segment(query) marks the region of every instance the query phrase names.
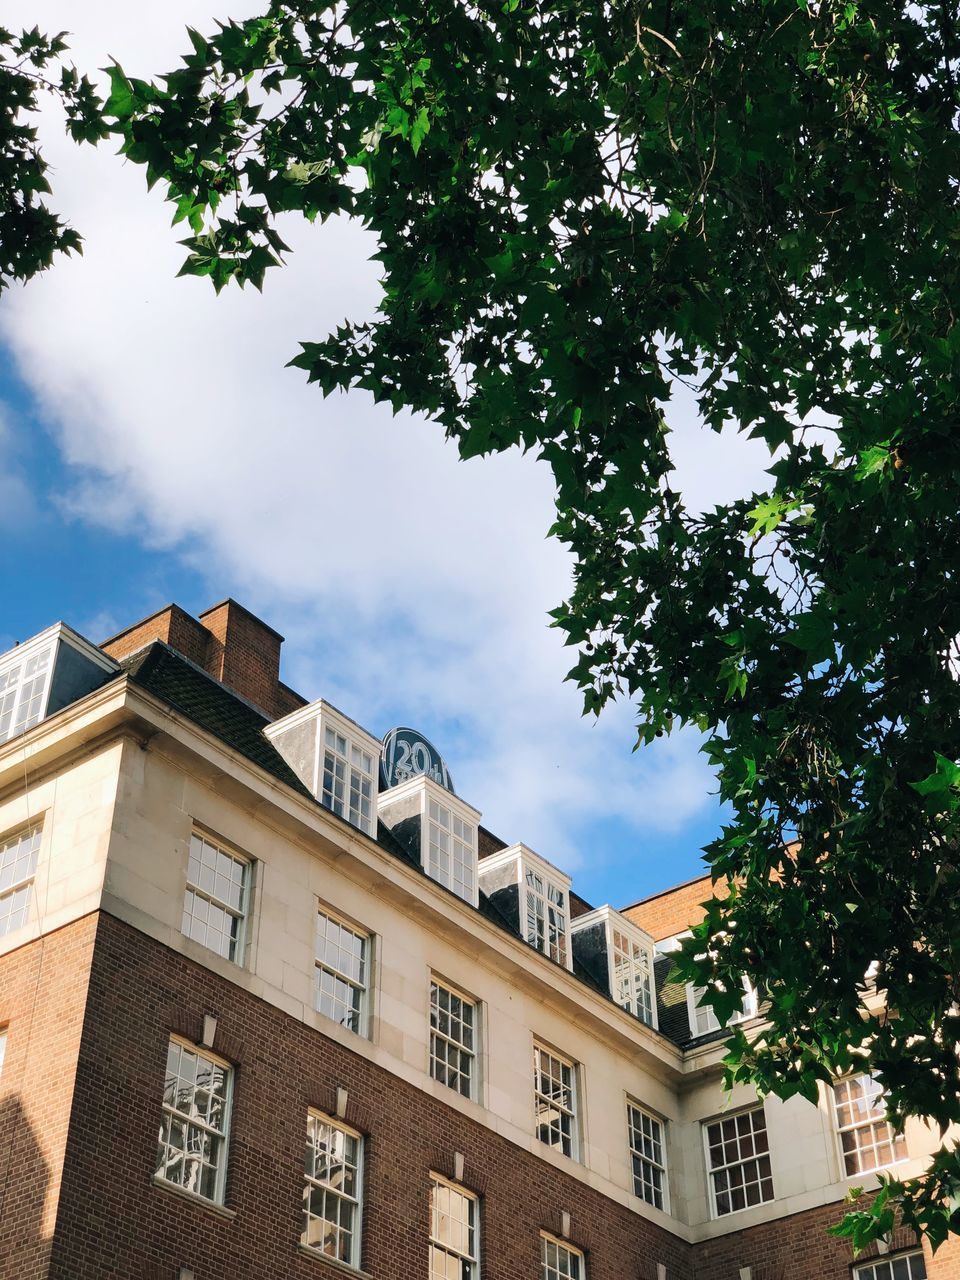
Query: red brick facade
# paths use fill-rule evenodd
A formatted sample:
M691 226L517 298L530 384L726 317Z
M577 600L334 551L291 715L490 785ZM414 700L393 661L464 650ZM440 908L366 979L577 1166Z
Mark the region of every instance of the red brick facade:
M39 1280L48 1276L53 1233L58 1208L79 1053L96 932L96 918L91 916L0 958L0 1028L7 1027L7 1046L0 1082L0 1280Z
M0 1026L8 1024L8 1053L0 1088L0 1280L176 1280L184 1266L200 1280L330 1280L344 1270L298 1250L305 1122L308 1106L332 1113L338 1087L348 1090L346 1121L366 1135L362 1266L372 1277L395 1280L427 1276L427 1209L430 1171L453 1177L456 1151L464 1155L464 1183L481 1196L482 1280L521 1280L538 1275L539 1232L560 1233L563 1212L571 1214L571 1241L586 1252L588 1280L656 1280L661 1263L669 1280L736 1280L747 1266L752 1280L850 1280L850 1246L825 1234L841 1208L833 1204L689 1247L677 1238L305 1025L106 914L99 913L0 959ZM171 1031L198 1042L205 1012L218 1018L215 1051L236 1065L225 1213L153 1183L153 1174L167 1044ZM960 1280L960 1250L943 1251L928 1269L931 1280Z
M102 913L99 920L70 1136L49 1276L58 1280L176 1280L181 1266L190 1267L199 1280L306 1280L343 1275L342 1269L298 1251L307 1107L332 1110L338 1086L348 1089L347 1121L366 1135L362 1268L382 1280L426 1277L429 1173L453 1176L455 1151L464 1155L464 1183L480 1195L483 1280L514 1280L538 1274L540 1230L560 1232L563 1211L571 1214L571 1241L587 1253L589 1280L657 1279L656 1262L664 1263L670 1280L693 1280L688 1249L676 1238L434 1099L212 973ZM152 1182L168 1036L173 1031L197 1041L206 1011L218 1016L216 1051L237 1065L226 1193L230 1219ZM20 1035L19 1019L11 1018L11 1042ZM0 1268L2 1280L27 1273Z
M726 897L726 889L722 881L713 887L710 876L704 876L621 909L622 913L635 924L647 932L656 942L685 931L701 921L705 914L703 905L711 896Z

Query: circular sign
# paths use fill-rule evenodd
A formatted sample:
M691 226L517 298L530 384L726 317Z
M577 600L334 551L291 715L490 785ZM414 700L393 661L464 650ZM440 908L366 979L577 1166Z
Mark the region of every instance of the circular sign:
M380 764L380 780L381 790L386 790L417 776L427 776L452 793L454 788L447 765L434 746L417 731L406 727L397 727L388 732L383 739Z

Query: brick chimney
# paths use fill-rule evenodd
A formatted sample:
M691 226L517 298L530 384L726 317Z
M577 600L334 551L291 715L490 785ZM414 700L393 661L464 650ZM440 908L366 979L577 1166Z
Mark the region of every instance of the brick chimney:
M279 680L280 654L283 637L237 602L229 598L194 618L173 603L101 644L104 652L117 659L126 657L156 640L161 640L255 705L274 720L305 704L305 700Z

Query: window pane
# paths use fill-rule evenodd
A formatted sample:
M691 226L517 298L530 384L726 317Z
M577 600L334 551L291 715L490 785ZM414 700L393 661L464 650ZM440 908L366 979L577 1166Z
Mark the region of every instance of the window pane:
M156 1168L157 1176L211 1200L222 1200L222 1184L231 1074L227 1066L199 1051L172 1040L169 1044Z
M907 1158L906 1142L903 1133L895 1133L887 1120L882 1088L877 1080L867 1073L836 1082L834 1086L834 1103L846 1176L883 1168Z
M716 1213L720 1216L772 1200L774 1193L763 1107L705 1125L708 1163Z
M547 1236L541 1236L541 1280L585 1280L585 1272L583 1266L583 1255L577 1250Z
M559 1150L564 1154L573 1157L576 1147L574 1069L572 1064L539 1046L535 1046L534 1057L535 1079L535 1121L537 1136L542 1142Z
M241 957L250 863L194 832L191 840L186 889L181 927L184 934L229 960L239 961Z
M457 1280L474 1280L478 1273L479 1253L477 1235L477 1198L459 1188L434 1177L430 1187L430 1280L446 1280L449 1276Z
M430 1069L432 1077L467 1097L471 1097L474 1075L474 1030L475 1008L472 1002L448 989L434 980L431 984L430 1045Z
M304 1244L350 1265L359 1264L360 1190L362 1155L362 1138L326 1117L309 1112L307 1120L304 1198L304 1221L301 1239Z
M662 1122L631 1104L628 1108L628 1124L635 1194L659 1209L664 1209L665 1169L663 1127Z
M368 948L369 936L361 934L322 911L318 911L316 943L316 1009L322 1014L358 1033L363 1031L364 1003L367 987Z

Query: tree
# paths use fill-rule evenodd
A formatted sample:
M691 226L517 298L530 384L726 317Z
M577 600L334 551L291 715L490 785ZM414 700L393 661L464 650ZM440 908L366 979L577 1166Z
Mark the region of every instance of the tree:
M406 2L273 0L263 17L196 34L183 65L152 85L113 69L109 105L127 156L163 182L190 234L184 272L257 285L286 252L276 225L281 214L358 217L376 234L384 293L377 318L304 344L293 362L326 392L351 386L432 417L468 457L522 445L551 465L557 488L557 533L576 553L575 590L554 617L580 655L571 673L592 712L619 695L635 698L641 744L686 724L700 727L733 819L706 852L714 876L730 882L681 961L726 1018L747 972L768 1002L769 1031L753 1043L734 1033L727 1074L788 1097L859 1065L878 1073L892 1114L960 1123L958 864L960 690L955 669L960 621L960 437L958 38L953 4L843 0L421 0ZM706 425L732 425L770 447L769 487L747 499L693 514L673 486L666 411L674 384L691 386ZM890 1227L895 1209L936 1244L959 1225L960 1157L945 1147L925 1178L890 1187L843 1225L859 1245ZM882 1017L866 1007L872 985L886 1000Z
M14 281L25 281L50 266L56 253L82 252L80 235L49 209L42 197L52 191L46 176L48 167L39 150L35 128L29 122L38 110L38 92L52 92L61 102L70 135L77 141L96 142L108 132L100 110L103 104L86 75L81 77L73 66L64 62L66 32L47 37L36 28L16 34L0 28L0 293Z

